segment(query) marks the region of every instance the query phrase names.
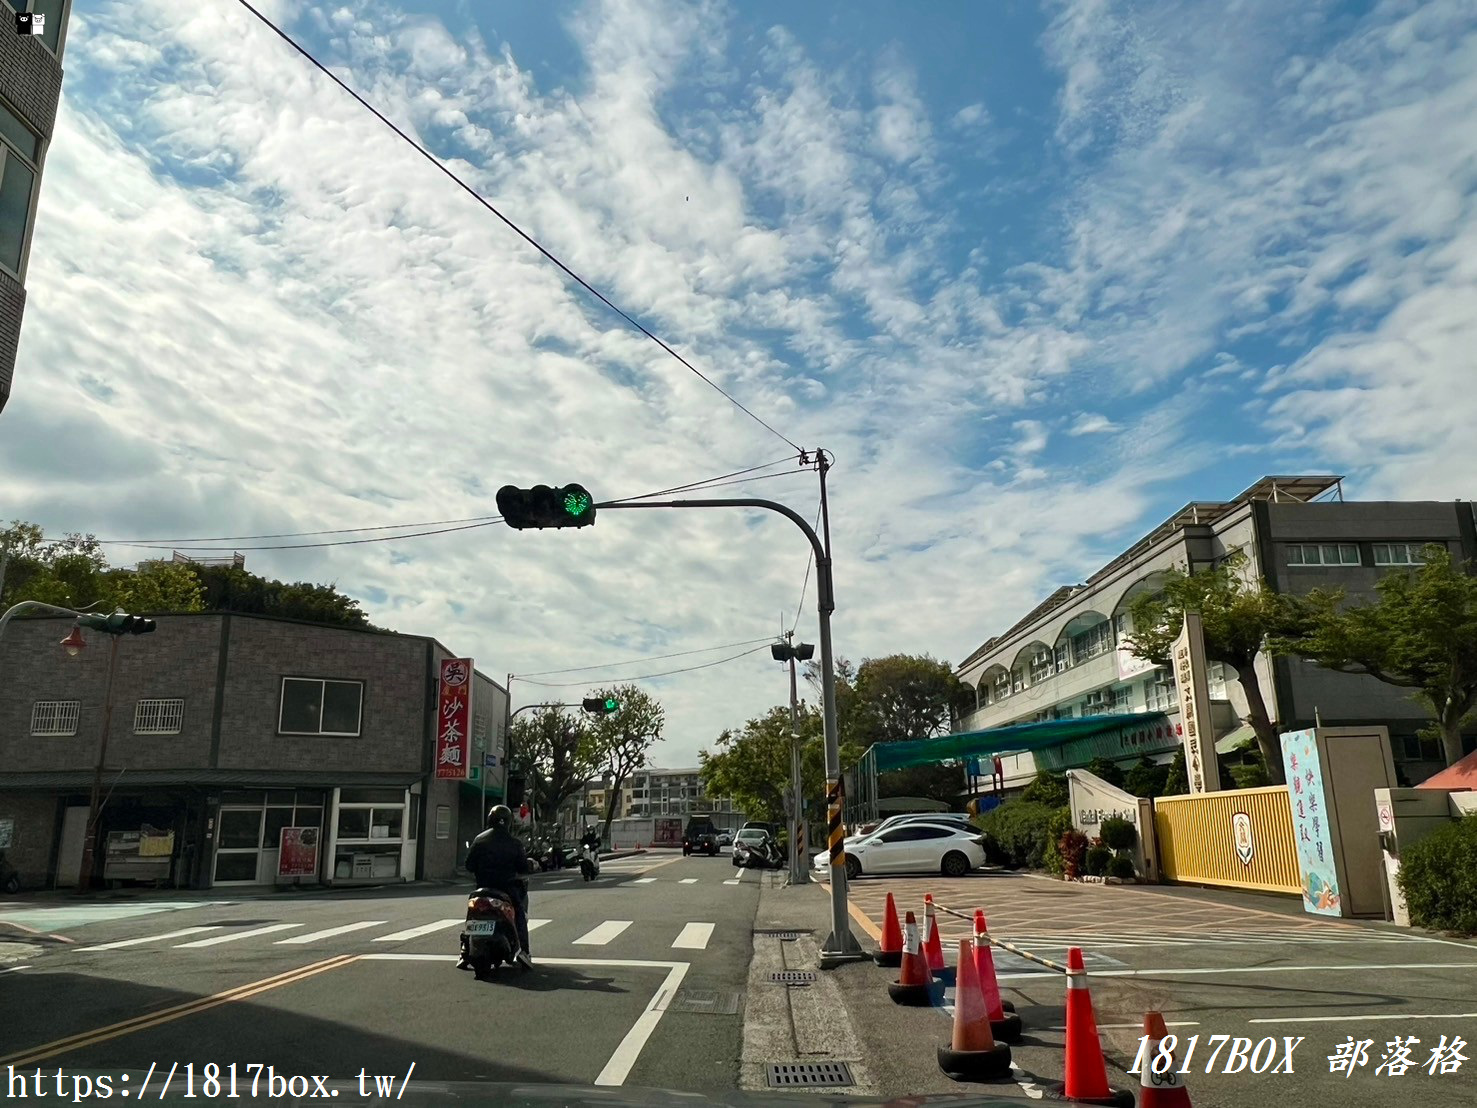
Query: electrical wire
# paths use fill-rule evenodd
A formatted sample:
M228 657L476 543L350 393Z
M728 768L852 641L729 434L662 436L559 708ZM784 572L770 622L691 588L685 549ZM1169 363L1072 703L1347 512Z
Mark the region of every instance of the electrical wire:
M799 452L801 448L748 408L699 370L664 341L613 302L500 211L426 149L400 129L385 116L246 0L236 0L245 8L424 157L553 264L631 326L642 333L761 426Z
M531 674L513 674L514 679L523 680L530 677L551 675L607 668L616 666L667 659L711 651L768 642L772 641L769 636L762 639L756 639L717 645L710 647L655 656L650 656L619 662L612 662L596 665L536 672Z
M417 527L433 527L442 525L481 522L496 522L502 517L494 515L442 520L290 533L203 537L154 538L121 540L95 540L104 545L131 545L138 546L154 544L166 545L199 542L238 541L277 538L289 538L312 537L323 535L356 533Z
M614 679L622 681L633 681L650 679L699 670L727 663L768 648L766 644L754 648L726 658L693 666L650 674L618 677ZM592 680L555 683L522 679L528 684L551 688L589 685ZM773 639L766 639L765 643L771 643Z
M795 619L790 630L792 636L802 615L804 606L810 572L814 564L814 548L812 547L809 554L799 602ZM815 522L812 526L812 530L819 526L821 512L821 508L818 504Z

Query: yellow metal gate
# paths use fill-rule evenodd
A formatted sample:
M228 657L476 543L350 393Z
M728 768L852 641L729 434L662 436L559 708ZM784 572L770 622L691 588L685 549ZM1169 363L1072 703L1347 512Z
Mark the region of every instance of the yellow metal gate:
M1161 874L1167 881L1274 891L1300 895L1302 890L1291 811L1286 785L1196 795L1165 797L1154 800L1154 824Z

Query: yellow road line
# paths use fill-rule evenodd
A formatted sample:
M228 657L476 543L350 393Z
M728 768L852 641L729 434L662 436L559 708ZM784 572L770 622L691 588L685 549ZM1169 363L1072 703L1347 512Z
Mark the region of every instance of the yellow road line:
M59 1039L0 1059L0 1064L29 1065L61 1054L179 1019L224 1004L244 999L334 969L340 968L358 959L359 955L340 955L265 979L158 1011Z
M851 915L874 940L880 942L882 937L880 931L870 918L853 902L848 899L848 909Z

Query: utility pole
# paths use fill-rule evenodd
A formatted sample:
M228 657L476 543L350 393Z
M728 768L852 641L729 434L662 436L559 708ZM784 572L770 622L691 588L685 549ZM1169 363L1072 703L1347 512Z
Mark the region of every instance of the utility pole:
M796 645L793 641L793 631L784 631L782 635L786 642L772 644L771 651L774 659L788 662L790 682L791 762L790 800L787 813L788 817L790 852L790 884L808 884L810 879L806 857L804 803L801 760L802 748L798 717L797 660L809 660L814 654L814 645L803 643Z
M112 693L118 645L118 635L109 635L110 650L105 685L101 735L90 796L80 877L81 889L91 888L93 871L95 864L95 851L101 803L101 787L109 738L112 709Z

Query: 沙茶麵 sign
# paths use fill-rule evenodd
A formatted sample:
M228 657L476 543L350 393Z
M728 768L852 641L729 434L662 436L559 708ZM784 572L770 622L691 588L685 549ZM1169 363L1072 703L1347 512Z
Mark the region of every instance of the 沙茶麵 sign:
M472 709L471 705L473 664L471 659L444 659L441 663L437 717L435 776L439 779L467 779L469 770Z

